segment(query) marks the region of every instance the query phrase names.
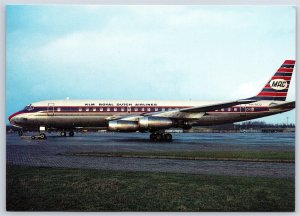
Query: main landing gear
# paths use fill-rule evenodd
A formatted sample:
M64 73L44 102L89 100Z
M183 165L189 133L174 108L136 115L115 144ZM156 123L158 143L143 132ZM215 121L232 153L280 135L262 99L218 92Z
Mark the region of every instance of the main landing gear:
M62 137L66 137L67 136L67 132L65 131L61 131L60 134ZM74 131L70 131L69 134L70 137L73 137L74 135Z
M150 136L150 140L153 141L161 142L163 141L168 142L172 142L172 135L169 133L151 133Z

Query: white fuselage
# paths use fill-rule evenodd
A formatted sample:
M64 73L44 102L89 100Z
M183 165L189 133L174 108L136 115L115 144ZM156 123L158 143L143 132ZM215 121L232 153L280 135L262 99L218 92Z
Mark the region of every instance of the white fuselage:
M50 100L33 103L27 106L22 110L10 116L9 119L12 125L24 128L38 128L43 125L48 128L65 129L70 129L80 127L101 127L106 128L109 121L127 116L142 116L151 113L156 113L193 107L196 107L224 102L225 101L179 101L143 100ZM270 105L285 103L280 101L267 101L263 100L248 104L244 104L207 112L198 119L196 114L193 118L188 117L181 119L173 119L176 121L184 120L193 126L212 125L236 122L263 117L291 110L289 109L269 110Z

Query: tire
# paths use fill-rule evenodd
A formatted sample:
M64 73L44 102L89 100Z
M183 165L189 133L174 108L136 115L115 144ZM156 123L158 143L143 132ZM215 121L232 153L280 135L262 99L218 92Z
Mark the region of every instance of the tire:
M43 133L40 134L40 139L46 139L46 135Z
M65 137L66 136L66 132L62 131L60 134L60 135Z
M161 134L156 134L155 137L156 137L156 141L159 141L157 142L163 141L163 135Z
M170 134L165 134L164 137L165 141L168 142L172 142L172 135Z
M69 134L70 137L73 137L74 136L74 132L72 131L70 131Z

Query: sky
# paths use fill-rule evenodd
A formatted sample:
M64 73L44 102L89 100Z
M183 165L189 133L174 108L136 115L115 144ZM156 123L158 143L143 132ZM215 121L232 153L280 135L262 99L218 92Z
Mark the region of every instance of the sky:
M273 75L285 59L295 59L296 41L296 12L294 7L286 6L197 6L193 5L165 6L128 6L56 5L9 5L6 9L6 118L30 103L44 100L69 98L74 99L131 99L188 100L233 100L247 98L256 95ZM270 123L285 123L288 117L289 123L295 123L295 110L285 113L260 119ZM295 100L295 74L288 93L287 100Z

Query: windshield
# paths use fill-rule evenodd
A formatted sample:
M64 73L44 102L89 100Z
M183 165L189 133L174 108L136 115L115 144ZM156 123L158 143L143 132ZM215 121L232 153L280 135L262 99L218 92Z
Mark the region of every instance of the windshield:
M31 105L33 104L30 104L24 107L26 108L23 108L29 111L33 110L35 108Z

